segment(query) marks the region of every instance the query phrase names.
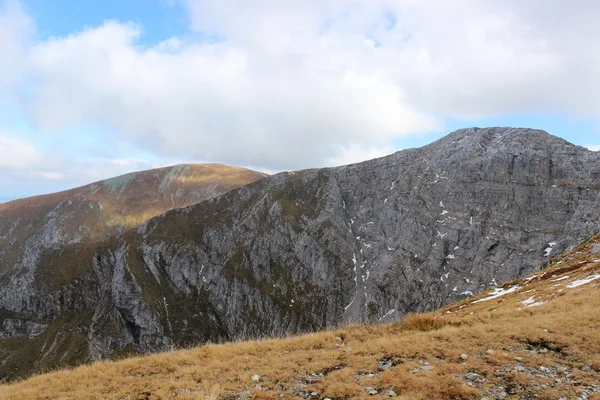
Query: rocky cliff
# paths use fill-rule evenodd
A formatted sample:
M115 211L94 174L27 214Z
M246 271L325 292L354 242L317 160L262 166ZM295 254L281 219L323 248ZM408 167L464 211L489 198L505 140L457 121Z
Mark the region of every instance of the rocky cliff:
M62 293L47 293L42 285L52 282L71 282L72 274L81 269L79 265L84 249L93 250L107 238L135 227L153 217L174 208L187 206L222 194L234 188L264 178L264 174L241 168L215 164L198 164L194 165L181 165L128 174L67 191L8 202L0 205L0 377L6 376L5 371L18 370L19 375L32 369L28 363L37 357L31 355L14 357L13 349L28 345L30 340L48 334L49 321L53 321L47 295L62 295ZM40 352L40 366L51 366L61 359L76 363L80 355L70 356L51 346ZM59 257L58 264L47 263L46 258ZM87 293L81 292L76 295L85 297ZM77 248L74 253L68 253L71 248ZM57 329L63 329L58 322ZM48 357L50 349L53 355Z
M162 214L130 230L100 242L70 243L49 248L42 241L28 244L21 258L2 271L0 300L1 335L0 348L0 374L10 379L45 367L213 341L315 330L349 321L388 321L400 318L404 313L433 309L505 281L532 273L554 254L599 230L600 155L537 130L500 128L459 130L426 147L402 151L386 157L345 167L284 173L263 179L200 203Z

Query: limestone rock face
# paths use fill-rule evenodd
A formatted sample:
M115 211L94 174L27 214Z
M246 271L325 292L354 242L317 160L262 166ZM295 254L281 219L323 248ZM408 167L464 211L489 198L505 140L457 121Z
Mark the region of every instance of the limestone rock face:
M15 370L10 360L25 353L16 347L18 342L37 355L53 348L49 361L59 364L201 343L315 330L349 321L384 322L399 319L406 313L433 309L540 268L545 260L598 230L600 218L600 155L537 130L505 128L459 130L430 145L354 165L277 174L188 207L170 211L102 242L65 244L45 252L43 257L26 258L57 235L51 230L26 248L19 270L3 271L0 298L0 317L23 320L0 325L0 373L9 378L23 375L23 369ZM36 357L25 366L27 373L49 364ZM6 324L12 333L1 333Z

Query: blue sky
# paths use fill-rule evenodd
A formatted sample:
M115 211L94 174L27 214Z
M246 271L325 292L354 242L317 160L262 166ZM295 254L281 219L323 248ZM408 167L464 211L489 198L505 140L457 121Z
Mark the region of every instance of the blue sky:
M185 162L221 162L273 172L354 162L429 143L453 130L471 126L510 126L540 128L574 143L596 149L600 144L600 31L596 23L600 15L600 5L590 0L567 2L532 0L528 2L479 0L460 6L426 0L415 2L385 1L278 1L208 0L0 0L0 201L61 190L127 172Z

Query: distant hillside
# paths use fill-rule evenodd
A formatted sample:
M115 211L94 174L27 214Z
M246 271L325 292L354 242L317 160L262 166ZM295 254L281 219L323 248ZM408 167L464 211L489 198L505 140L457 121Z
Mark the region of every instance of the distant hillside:
M125 228L136 226L152 217L172 209L188 206L222 194L237 187L253 182L267 175L242 168L216 164L189 164L156 169L132 173L94 183L70 190L51 194L20 199L0 204L0 234L6 225L19 219L34 219L44 215L50 210L64 208L65 212L71 215L73 229L78 229L77 220L85 221L86 225L84 229L91 239L96 239L118 227ZM83 214L78 217L76 210ZM26 225L27 230L32 229Z
M555 257L546 268L524 279L515 280L431 313L407 315L402 322L380 325L356 326L292 338L214 345L115 362L101 362L75 369L38 376L22 382L0 387L0 397L6 400L73 399L338 399L396 398L403 399L581 399L600 400L600 235L596 235L572 251Z

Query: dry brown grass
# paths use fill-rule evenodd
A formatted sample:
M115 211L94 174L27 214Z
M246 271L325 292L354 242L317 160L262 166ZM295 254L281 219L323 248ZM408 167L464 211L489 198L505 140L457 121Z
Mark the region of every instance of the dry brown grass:
M511 398L536 398L543 399L576 398L587 390L588 398L599 398L593 393L600 381L600 279L578 287L567 288L573 281L600 273L600 262L589 253L590 244L600 240L597 236L594 241L556 260L543 270L528 279L512 282L521 287L516 291L499 298L473 303L486 297L485 293L444 308L434 313L407 316L403 322L386 325L358 326L290 338L203 346L198 348L112 362L101 362L71 370L37 376L22 382L0 386L0 398L9 400L50 399L299 399L355 399L370 398L365 387L372 387L383 397L393 390L400 399L479 399L502 387ZM482 380L470 381L463 376L467 373L477 373ZM260 374L260 383L253 382L251 376ZM531 297L542 304L531 307ZM552 369L552 373L544 373L542 367Z

